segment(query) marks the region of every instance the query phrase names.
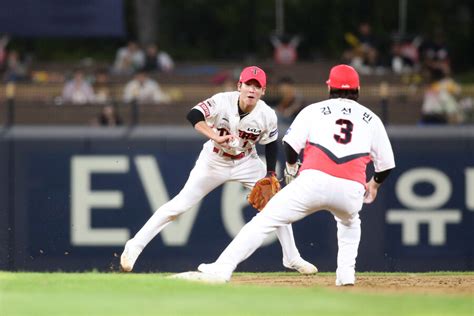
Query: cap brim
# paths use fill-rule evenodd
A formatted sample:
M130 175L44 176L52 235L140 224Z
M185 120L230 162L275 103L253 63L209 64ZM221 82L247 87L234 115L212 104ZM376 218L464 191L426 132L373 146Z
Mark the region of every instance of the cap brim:
M256 78L249 78L251 79L243 80L240 82L246 83L253 80L258 82L259 83L261 87L265 87L264 86L260 80Z

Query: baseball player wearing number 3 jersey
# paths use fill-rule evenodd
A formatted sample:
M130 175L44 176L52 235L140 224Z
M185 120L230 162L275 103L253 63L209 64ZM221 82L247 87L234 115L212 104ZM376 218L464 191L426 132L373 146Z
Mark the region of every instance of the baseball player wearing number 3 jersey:
M125 248L121 256L121 264L122 270L128 272L132 270L136 260L144 248L169 222L173 221L176 217L190 209L215 188L228 181L236 181L251 189L257 181L269 173L274 173L277 159L277 141L278 135L276 114L260 97L265 94L266 82L266 76L263 70L254 66L243 69L237 87L239 91L219 93L195 106L189 113L187 117L197 131L210 138L204 145L195 166L190 173L188 180L179 194L159 208L135 236L126 243ZM291 226L289 223L278 228L276 232L282 247L283 255L283 265L288 268L296 270L304 274L317 273L317 267L302 259L296 247ZM257 142L265 146L266 165L261 161L256 152L255 146Z
M287 161L287 169L295 168L300 150L304 149L304 156L299 175L271 199L264 209L242 228L240 232L214 263L202 264L198 267L199 272L190 273L187 278L204 281L221 282L229 281L236 266L248 257L259 247L266 236L274 230L299 220L317 211L328 210L333 214L337 224L338 249L336 279L336 285L355 285L355 266L361 232L359 213L364 202L371 203L375 198L380 185L395 166L391 145L381 120L371 111L357 102L359 91L359 78L357 73L351 66L339 65L332 68L327 82L330 96L328 100L310 105L303 109L291 125L283 139ZM366 184L366 165L371 159L374 163L375 173L371 180Z

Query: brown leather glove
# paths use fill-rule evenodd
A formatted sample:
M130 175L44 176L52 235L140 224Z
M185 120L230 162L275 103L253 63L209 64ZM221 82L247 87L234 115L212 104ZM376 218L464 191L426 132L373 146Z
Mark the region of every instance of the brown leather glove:
M276 174L270 174L265 177L257 181L253 188L248 197L248 201L250 205L251 205L259 211L261 211L272 197L279 191L281 187L279 182L275 175Z

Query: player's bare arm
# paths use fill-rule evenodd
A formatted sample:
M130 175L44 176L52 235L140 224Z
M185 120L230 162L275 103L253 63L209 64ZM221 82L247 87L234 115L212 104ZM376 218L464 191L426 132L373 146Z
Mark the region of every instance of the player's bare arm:
M209 127L205 121L204 115L199 111L195 109L192 109L187 116L188 121L192 124L195 129L202 134L220 145L225 148L229 148L228 142L234 139L234 135L225 135L221 136L214 131L211 127Z
M208 126L206 122L202 121L200 121L194 125L194 128L199 132L210 139L217 143L223 147L226 148L230 147L228 143L228 142L232 141L235 137L234 135L225 135L221 136L216 133L213 129Z

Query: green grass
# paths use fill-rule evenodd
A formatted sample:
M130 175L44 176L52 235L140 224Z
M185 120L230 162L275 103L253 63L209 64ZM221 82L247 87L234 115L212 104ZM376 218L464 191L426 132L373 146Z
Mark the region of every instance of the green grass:
M164 274L68 273L20 273L0 272L0 316L19 315L152 315L318 315L346 315L350 316L365 315L474 315L474 299L472 295L438 295L417 294L369 293L348 291L318 287L306 288L270 287L228 284L222 285L211 285L166 279ZM279 274L274 274L277 279Z

